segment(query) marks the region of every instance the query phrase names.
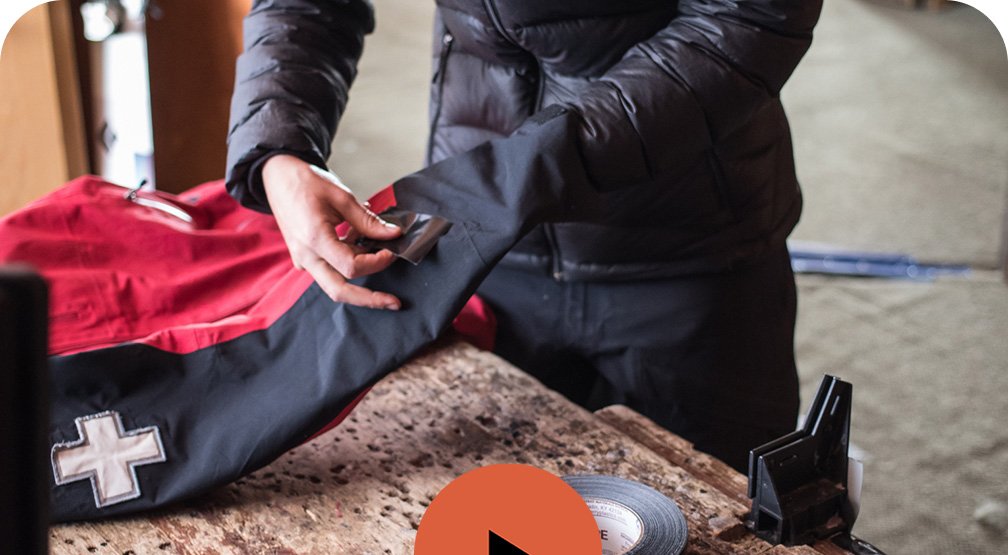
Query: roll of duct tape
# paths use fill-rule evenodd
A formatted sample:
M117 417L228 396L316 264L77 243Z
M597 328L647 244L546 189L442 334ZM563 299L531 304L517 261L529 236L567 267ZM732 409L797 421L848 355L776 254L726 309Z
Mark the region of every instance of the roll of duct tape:
M654 489L639 483L612 476L591 475L565 476L565 481L584 498L599 527L603 546L602 555L630 555L661 554L678 555L685 547L687 539L687 526L685 518L675 502Z

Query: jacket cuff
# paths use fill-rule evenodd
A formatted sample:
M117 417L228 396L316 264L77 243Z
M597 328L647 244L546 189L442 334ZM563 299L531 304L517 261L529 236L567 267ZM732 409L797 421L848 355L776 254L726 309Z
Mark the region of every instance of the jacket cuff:
M231 168L230 174L226 184L228 192L244 207L263 213L272 214L264 188L262 177L262 170L265 164L271 157L282 154L294 156L310 164L325 168L326 164L319 156L303 152L283 149L270 150L250 153L243 161Z

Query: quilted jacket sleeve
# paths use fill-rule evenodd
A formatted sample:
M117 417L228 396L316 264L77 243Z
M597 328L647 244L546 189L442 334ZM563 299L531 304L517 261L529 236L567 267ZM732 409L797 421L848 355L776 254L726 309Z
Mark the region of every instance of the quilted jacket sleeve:
M630 48L622 59L583 92L568 108L582 117L578 139L590 178L601 189L615 189L683 170L696 161L720 139L745 123L756 111L777 95L811 44L812 32L822 8L822 0L680 0L677 15L653 37Z
M346 105L349 87L356 74L356 66L362 51L364 36L374 29L373 8L368 0L255 0L244 22L244 51L238 58L228 137L227 182L228 191L245 206L262 211L269 211L258 169L268 153L282 152L295 155L313 164L324 166L328 157L333 134Z

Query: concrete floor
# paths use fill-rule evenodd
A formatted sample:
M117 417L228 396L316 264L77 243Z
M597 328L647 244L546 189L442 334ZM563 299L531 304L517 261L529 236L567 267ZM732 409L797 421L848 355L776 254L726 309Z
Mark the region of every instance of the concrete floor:
M960 4L940 12L897 10L859 0L828 0L812 48L782 93L794 130L799 175L806 193L806 211L792 238L824 241L858 248L909 252L930 261L963 262L992 268L997 265L1001 212L1008 183L1008 72L1003 44L994 26L979 12Z
M804 402L808 403L823 373L837 374L855 385L852 439L865 453L864 507L855 531L891 553L1008 553L1008 398L1008 291L998 272L981 269L997 267L1008 180L1008 68L1004 46L995 28L981 13L959 4L939 13L892 9L857 0L828 0L813 47L782 94L794 128L798 169L807 201L802 221L791 237L863 249L906 252L925 260L969 264L978 269L970 279L923 283L800 276L797 350Z
M798 167L806 197L806 212L793 237L862 249L907 252L925 260L966 263L978 269L970 278L923 283L801 275L797 348L805 405L825 372L838 375L855 385L852 439L867 462L862 512L855 531L890 553L1008 553L1008 318L1008 291L996 270L1008 175L1008 75L1004 47L991 22L962 4L938 13L886 8L860 0L828 0L813 48L783 93L794 127ZM430 77L430 32L433 2L376 0L378 31L369 38L348 110L335 141L331 166L362 196L421 166L427 129L426 95Z

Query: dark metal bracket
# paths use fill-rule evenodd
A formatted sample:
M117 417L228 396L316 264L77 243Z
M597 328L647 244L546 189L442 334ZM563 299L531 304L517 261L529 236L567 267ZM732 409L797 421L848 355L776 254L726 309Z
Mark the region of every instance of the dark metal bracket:
M878 554L882 551L852 536L851 531L856 515L848 496L849 440L852 392L852 385L832 376L824 376L802 428L750 451L748 496L752 499L752 508L747 525L759 536L772 543L788 545L809 544L826 538L855 553Z

